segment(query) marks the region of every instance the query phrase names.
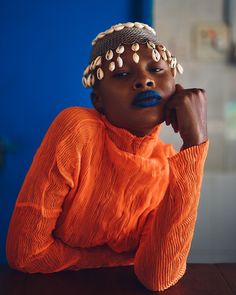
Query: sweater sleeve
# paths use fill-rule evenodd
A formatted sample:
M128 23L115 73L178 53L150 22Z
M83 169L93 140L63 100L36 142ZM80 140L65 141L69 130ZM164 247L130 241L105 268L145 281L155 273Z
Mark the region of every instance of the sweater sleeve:
M76 270L82 268L86 268L104 266L111 264L115 261L126 264L129 255L119 255L114 253L107 247L103 246L90 249L74 248L67 245L60 240L54 237L53 232L56 227L57 220L63 209L63 203L68 194L73 193L76 189L79 177L81 158L80 145L71 130L69 135L63 123L65 115L61 116L52 124L34 158L31 166L27 174L17 199L10 223L8 233L6 245L6 252L9 265L13 268L24 272L35 273L49 273L56 272L67 269Z
M169 158L169 167L170 171L169 178L169 185L162 201L158 207L149 216L145 226L135 258L134 265L135 272L138 278L148 289L156 291L161 291L173 285L184 275L186 268L186 263L192 240L195 226L204 166L208 148L208 141L198 146L191 147L180 152Z
M57 220L62 210L64 200L68 194L76 185L75 180L79 173L80 159L80 153L75 147L74 139L66 134L63 121L64 117L59 115L50 127L34 157L32 164L26 176L15 205L9 227L6 246L6 252L9 265L13 268L27 272L48 272L59 271L73 265L79 258L79 251L69 247L59 240L53 238L53 233Z

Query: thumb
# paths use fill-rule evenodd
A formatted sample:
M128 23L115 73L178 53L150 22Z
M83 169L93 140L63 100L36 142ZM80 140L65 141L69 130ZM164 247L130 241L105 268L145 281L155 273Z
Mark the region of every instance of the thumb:
M185 89L179 84L176 84L175 87L175 92L178 93L182 91L183 90Z

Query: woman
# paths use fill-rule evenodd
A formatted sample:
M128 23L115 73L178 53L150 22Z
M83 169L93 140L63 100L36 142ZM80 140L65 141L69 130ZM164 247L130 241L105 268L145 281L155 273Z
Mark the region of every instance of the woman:
M19 194L9 227L7 242L7 255L10 266L21 271L32 273L46 273L87 268L128 265L133 265L138 279L150 290L164 290L177 282L184 274L195 225L204 165L208 147L206 119L206 97L203 89L186 89L175 83L175 73L184 71L173 55L158 41L155 31L147 25L139 23L127 23L116 25L98 35L93 42L90 63L83 73L83 83L85 87L93 87L91 96L95 109L72 107L61 112L51 125L36 154ZM179 152L174 151L173 147L162 142L159 136L160 127L163 122L172 126L174 130L180 134L184 144Z

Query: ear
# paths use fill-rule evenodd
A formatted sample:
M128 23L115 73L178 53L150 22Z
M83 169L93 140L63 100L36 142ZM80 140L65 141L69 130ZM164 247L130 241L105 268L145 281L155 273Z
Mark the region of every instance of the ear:
M92 93L91 94L91 99L92 103L97 111L103 114L104 114L104 110L101 96L100 96L98 91L97 89L93 89Z

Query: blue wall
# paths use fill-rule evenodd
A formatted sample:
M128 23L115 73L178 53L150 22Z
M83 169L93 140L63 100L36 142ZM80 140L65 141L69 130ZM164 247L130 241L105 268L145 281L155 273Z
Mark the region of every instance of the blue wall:
M81 76L88 60L91 40L101 31L116 23L130 21L145 21L151 25L150 9L152 1L134 1L120 0L115 2L106 0L94 1L80 1L76 0L58 1L45 0L37 1L28 0L22 1L0 0L0 39L1 44L0 51L0 143L6 151L5 156L5 162L0 168L0 263L5 263L5 242L10 218L18 193L34 154L51 122L63 108L74 105L91 106L89 98L89 91L83 88L81 84ZM145 2L145 8L141 5Z

